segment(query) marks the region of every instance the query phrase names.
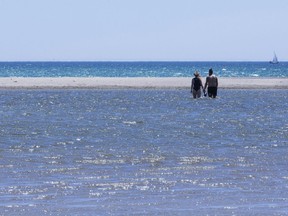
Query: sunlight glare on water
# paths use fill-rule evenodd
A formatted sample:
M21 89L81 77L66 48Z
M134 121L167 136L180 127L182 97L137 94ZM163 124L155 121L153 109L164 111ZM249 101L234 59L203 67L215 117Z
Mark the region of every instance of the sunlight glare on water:
M220 90L218 99L201 98L196 100L185 90L1 90L0 157L1 176L0 191L1 198L0 215L128 215L203 215L207 214L224 215L247 215L251 213L262 215L284 215L288 210L287 180L288 182L287 161L288 115L287 90Z

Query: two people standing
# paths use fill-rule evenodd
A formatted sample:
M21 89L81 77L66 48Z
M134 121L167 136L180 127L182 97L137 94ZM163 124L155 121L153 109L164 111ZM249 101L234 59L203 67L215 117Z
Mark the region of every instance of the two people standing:
M212 98L216 98L217 94L218 84L218 79L213 73L212 67L210 70L209 68L209 74L206 78L206 81L204 87L203 86L202 81L201 81L199 72L197 70L194 74L195 77L192 79L191 88L191 92L193 96L193 98L200 98L201 96L201 87L205 96L206 96L206 89L208 85L208 96Z

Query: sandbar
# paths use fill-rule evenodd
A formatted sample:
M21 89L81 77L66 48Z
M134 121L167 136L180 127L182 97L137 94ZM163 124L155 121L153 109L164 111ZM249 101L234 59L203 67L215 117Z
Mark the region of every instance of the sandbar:
M164 78L156 77L109 77L2 77L0 80L0 89L70 89L87 89L85 88L94 89L109 89L122 88L127 89L131 88L156 89L189 89L190 87L192 78L188 77L162 77ZM219 88L228 89L288 89L288 78L236 78L218 77L219 81ZM205 78L201 77L204 85Z

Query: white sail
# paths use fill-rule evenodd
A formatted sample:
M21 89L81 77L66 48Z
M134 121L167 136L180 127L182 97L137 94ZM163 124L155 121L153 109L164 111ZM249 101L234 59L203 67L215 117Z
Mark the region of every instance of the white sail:
M278 59L275 52L274 51L274 56L272 61L270 61L270 63L275 64L279 63L278 60Z

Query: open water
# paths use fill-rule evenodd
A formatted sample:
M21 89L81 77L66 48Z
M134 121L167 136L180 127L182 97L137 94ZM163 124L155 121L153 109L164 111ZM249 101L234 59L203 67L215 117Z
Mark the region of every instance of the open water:
M269 62L0 62L0 77L10 77L14 76L23 77L99 77L191 77L196 70L198 70L202 76L206 76L208 72L209 68L213 68L216 75L220 77L288 77L288 62L281 62L278 64L269 64Z
M172 215L288 215L288 90L219 90L219 99L192 99L190 93L185 90L133 90L0 90L0 215Z

